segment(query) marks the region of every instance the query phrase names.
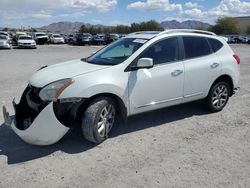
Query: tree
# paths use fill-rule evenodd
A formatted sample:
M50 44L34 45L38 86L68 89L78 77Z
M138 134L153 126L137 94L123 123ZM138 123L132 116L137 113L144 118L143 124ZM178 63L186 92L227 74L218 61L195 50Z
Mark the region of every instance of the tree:
M219 35L224 34L238 34L240 33L240 29L238 21L234 18L230 17L223 17L225 18L220 18L217 20L215 25L210 28L211 31Z
M30 28L30 31L33 32L37 32L37 29L33 28Z
M98 26L90 26L82 25L79 30L78 32L81 33L89 33L93 34L104 33L112 33L125 34L133 32L142 31L160 31L164 30L160 25L159 23L153 20L149 20L151 21L138 23L133 23L129 26L125 25L109 26Z
M202 30L207 31L208 29L208 28L200 26L194 29L198 30Z
M79 33L85 33L87 29L85 25L82 25L79 30Z
M250 26L248 26L246 32L246 34L250 35Z

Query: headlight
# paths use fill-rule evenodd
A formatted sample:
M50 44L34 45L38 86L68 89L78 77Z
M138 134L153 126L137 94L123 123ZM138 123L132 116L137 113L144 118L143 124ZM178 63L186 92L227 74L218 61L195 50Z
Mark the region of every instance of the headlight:
M64 90L74 82L72 79L64 79L52 83L46 86L40 91L39 95L42 100L47 101L56 101L57 99Z

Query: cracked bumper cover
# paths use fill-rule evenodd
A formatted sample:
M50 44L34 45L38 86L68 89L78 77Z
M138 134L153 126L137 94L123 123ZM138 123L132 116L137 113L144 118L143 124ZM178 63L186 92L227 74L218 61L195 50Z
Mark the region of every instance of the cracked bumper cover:
M69 128L60 123L56 117L53 108L53 103L51 102L43 109L29 126L28 128L24 130L20 130L16 125L16 118L11 118L5 107L3 107L3 112L5 123L6 125L10 126L15 133L24 141L27 143L34 145L50 145L55 143L61 139L69 130ZM13 104L13 105L15 109L15 104Z

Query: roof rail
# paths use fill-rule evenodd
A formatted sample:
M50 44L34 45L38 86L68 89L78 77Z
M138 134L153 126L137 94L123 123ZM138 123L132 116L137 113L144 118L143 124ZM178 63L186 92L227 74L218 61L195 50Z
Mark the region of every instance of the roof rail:
M202 30L186 29L169 29L171 30L166 30L158 34L158 36L165 34L174 33L193 33L204 34L209 35L216 36L216 34L212 32Z
M139 32L135 32L128 34L131 35L144 34L156 34L154 35L159 34L161 33L158 31L137 31Z

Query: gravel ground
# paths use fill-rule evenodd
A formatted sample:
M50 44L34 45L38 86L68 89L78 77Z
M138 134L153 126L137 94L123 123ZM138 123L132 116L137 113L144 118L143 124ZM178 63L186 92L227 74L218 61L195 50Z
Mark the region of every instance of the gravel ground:
M249 187L250 183L250 45L232 45L233 50L241 57L241 90L231 98L227 106L222 112L211 114L204 110L201 103L196 102L160 110L139 115L129 118L127 124L115 127L110 139L97 146L82 139L79 129L74 130L55 145L43 147L32 146L24 143L7 127L3 123L2 114L0 118L0 187L23 187L27 188L32 187L115 187ZM18 99L26 85L28 79L34 71L43 66L86 56L92 52L96 51L99 47L76 47L64 45L39 46L37 50L20 50L16 49L0 51L0 102L5 103L11 110L11 100L15 95Z

